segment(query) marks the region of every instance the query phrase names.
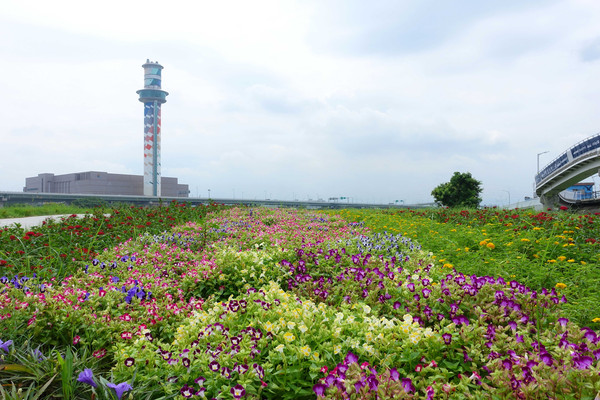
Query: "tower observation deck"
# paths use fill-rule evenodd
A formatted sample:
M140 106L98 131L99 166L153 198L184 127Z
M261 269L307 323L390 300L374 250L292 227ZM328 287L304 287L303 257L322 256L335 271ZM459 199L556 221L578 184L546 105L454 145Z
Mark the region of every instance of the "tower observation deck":
M148 59L142 66L144 69L144 88L136 92L139 96L139 101L144 103L144 163L143 194L146 196L161 196L161 115L161 105L166 102L167 92L161 89L161 72L164 67L157 62L152 62Z

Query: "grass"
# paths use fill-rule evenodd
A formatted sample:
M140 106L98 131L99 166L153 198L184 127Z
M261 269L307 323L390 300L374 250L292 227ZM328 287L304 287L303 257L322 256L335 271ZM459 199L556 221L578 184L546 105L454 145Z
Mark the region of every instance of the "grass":
M78 214L91 212L90 208L83 207L79 206L56 203L49 204L45 204L40 206L36 206L21 204L12 205L0 208L0 219L11 218L17 218L35 216L70 214Z

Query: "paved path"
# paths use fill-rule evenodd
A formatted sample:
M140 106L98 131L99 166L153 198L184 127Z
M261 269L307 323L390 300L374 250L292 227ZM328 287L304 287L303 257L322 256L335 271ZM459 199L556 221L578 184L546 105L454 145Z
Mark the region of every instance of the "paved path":
M41 225L43 221L49 218L58 219L62 217L67 217L72 214L63 214L61 215L56 215L36 216L17 218L0 219L0 227L10 226L16 224L20 224L22 228L26 228L25 229Z

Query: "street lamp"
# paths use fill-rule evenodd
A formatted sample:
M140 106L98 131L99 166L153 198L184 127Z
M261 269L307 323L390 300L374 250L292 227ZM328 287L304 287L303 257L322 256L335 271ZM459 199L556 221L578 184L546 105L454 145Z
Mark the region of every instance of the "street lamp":
M539 161L540 155L550 152L548 151L543 151L545 152L538 153L537 156L537 174L539 174Z

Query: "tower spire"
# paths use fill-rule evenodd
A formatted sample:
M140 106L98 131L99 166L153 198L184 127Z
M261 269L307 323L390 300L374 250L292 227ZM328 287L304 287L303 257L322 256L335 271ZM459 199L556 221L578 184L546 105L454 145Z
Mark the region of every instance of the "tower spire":
M161 196L161 163L160 159L161 113L161 105L166 102L167 92L161 89L161 72L164 67L157 62L151 62L148 58L146 63L141 66L144 68L144 89L141 89L136 92L139 96L139 101L144 103L144 165L143 192L145 196Z

